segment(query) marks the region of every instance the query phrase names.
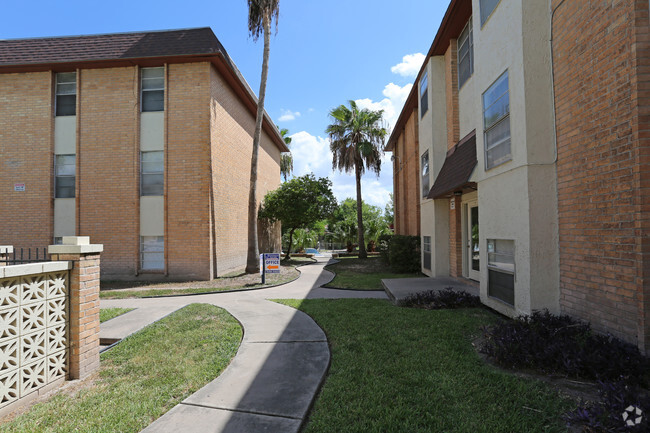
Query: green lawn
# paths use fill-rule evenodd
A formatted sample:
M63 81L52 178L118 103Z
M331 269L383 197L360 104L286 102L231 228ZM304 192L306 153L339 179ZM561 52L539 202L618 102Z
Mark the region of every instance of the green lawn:
M381 283L381 279L400 278L408 278L423 277L424 275L418 272L416 273L402 274L389 272L390 269L385 264L380 257L370 257L365 259L342 257L338 263L332 265L328 265L325 269L332 271L336 274L335 278L324 287L339 288L361 290L383 290Z
M219 375L226 367L236 352L242 337L242 331L238 322L225 311L214 306L194 304L180 310L124 340L112 349L102 354L99 377L95 384L75 393L61 392L46 402L38 404L12 421L2 424L1 432L73 432L114 433L138 432L192 393Z
M296 307L310 315L326 332L330 344L332 359L327 378L311 413L305 432L389 432L393 433L436 432L566 432L561 415L576 406L573 402L561 398L543 382L519 378L488 365L479 357L471 343L482 327L496 320L496 315L484 309L438 310L433 311L394 307L385 300L289 300L279 302Z
M100 323L104 322L121 315L133 310L133 308L105 308L100 310Z

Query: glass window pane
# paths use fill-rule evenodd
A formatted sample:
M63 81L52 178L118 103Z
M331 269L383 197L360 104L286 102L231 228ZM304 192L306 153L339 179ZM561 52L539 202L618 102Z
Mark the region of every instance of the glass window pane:
M164 236L143 236L141 239L141 268L144 270L160 270L164 269Z
M55 198L75 198L75 176L65 176L63 177L55 177Z
M428 88L428 77L427 72L425 72L420 82L420 92L421 96L424 92L426 92Z
M142 184L141 195L146 196L152 196L150 195L159 196L164 195L164 178L163 174L142 174Z
M490 106L495 103L498 99L508 91L508 72L506 71L483 95L483 109L486 110Z
M152 91L142 91L142 112L164 111L164 90L156 90Z
M57 95L72 95L76 94L76 83L58 83L57 86L56 91Z
M483 25L488 18L496 7L500 0L480 0L481 25Z
M56 75L56 79L57 83L76 83L76 72L68 72L66 73L57 73Z
M76 95L60 95L56 97L56 111L55 116L61 116L76 115Z
M76 155L57 155L55 163L55 171L56 175L68 175L75 176L75 167Z
M154 67L152 68L142 68L141 71L141 75L143 79L148 78L160 78L164 77L164 67Z
M428 110L428 91L424 91L426 92L421 96L420 105L421 117L425 115Z
M149 152L142 152L142 159L143 163L161 163L160 167L161 167L160 171L162 171L162 164L164 160L164 152L162 151L151 151Z
M498 100L486 110L484 114L484 118L485 128L488 129L500 120L509 114L509 95L506 93L503 97Z
M153 78L149 79L143 79L142 82L142 89L145 90L159 90L164 89L164 78Z

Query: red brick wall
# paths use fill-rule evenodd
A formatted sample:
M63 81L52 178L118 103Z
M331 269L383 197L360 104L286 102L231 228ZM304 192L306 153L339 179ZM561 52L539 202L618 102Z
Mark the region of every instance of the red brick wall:
M445 61L446 104L447 112L447 148L448 150L454 147L460 139L459 114L458 89L458 84L457 71L458 67L457 54L457 41L452 39L444 57Z
M404 235L420 235L420 199L421 201L419 146L418 133L418 111L416 107L407 121L402 132L399 137L395 146L393 168L394 166L394 182L395 234Z
M648 1L594 2L583 0L562 3L555 13L553 23L554 72L558 150L558 193L561 307L563 311L590 321L596 330L606 331L648 349L648 285L646 276L648 265L648 216L650 202L647 191L650 163L648 120L650 96L648 58ZM561 2L554 0L553 7L557 7Z
M166 211L165 246L168 263L168 272L172 275L181 275L189 279L212 279L211 266L210 167L210 73L211 64L207 63L170 64L168 68L166 127L167 141L165 149L166 163Z
M455 277L462 277L462 216L461 196L454 196L448 201L450 202L449 219L449 236L450 266L450 276ZM451 210L451 202L453 202L455 208Z
M217 275L244 268L246 262L247 248L248 197L250 181L250 164L255 124L255 114L251 113L241 102L232 89L213 67L211 75L210 104L211 126L214 218L215 222L214 231ZM267 133L263 132L259 151L257 196L259 204L267 192L277 188L280 183L280 151L272 142ZM277 227L275 236L279 238L279 231Z
M135 67L81 70L78 74L79 86L77 119L78 123L77 178L77 235L89 236L92 243L105 245L102 257L102 276L115 274L135 276L139 251L139 177L138 106L138 74Z
M49 72L23 74L0 74L0 245L12 245L16 247L45 247L52 243L53 219L53 155L52 78ZM14 183L24 183L26 190L22 192L14 192Z

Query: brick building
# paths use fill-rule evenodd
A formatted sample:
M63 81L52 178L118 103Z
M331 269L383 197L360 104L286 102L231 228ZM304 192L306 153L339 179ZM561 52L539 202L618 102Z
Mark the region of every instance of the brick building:
M643 350L650 351L650 285L647 280L650 267L650 244L648 240L650 198L646 184L650 179L650 49L648 1L624 0L618 2L491 0L452 0L386 148L398 152L408 123L417 110L419 163L409 174L399 170L400 158L394 158L395 186L408 182L407 177L419 176L420 184L432 187L407 203L408 214L396 205L395 218L398 226L419 208L424 272L431 276L450 276L475 280L480 284L482 302L511 317L544 308L589 320L594 328L637 344Z
M247 212L250 164L257 99L210 28L185 30L0 41L0 243L24 247L43 247L65 236L83 235L104 246L101 275L106 278L134 278L207 279L246 266ZM265 115L258 170L258 200L280 184L280 154L288 150L276 127ZM261 232L265 250L279 247L278 227Z

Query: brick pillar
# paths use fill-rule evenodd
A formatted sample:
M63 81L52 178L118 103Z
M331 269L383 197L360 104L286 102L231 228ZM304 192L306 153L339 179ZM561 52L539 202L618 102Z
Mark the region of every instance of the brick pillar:
M462 251L463 247L462 242L462 213L461 196L454 196L450 199L449 230L449 243L450 265L450 276L455 277L462 277Z
M6 260L7 260L10 254L13 253L13 246L4 246L0 245L0 266L4 266L7 264L1 261Z
M99 367L99 339L100 323L99 319L100 261L100 254L103 250L103 245L90 245L88 237L63 237L62 245L50 245L48 251L54 260L73 262L69 280L69 343L68 362L69 368L68 375L69 379L77 379L84 378Z

